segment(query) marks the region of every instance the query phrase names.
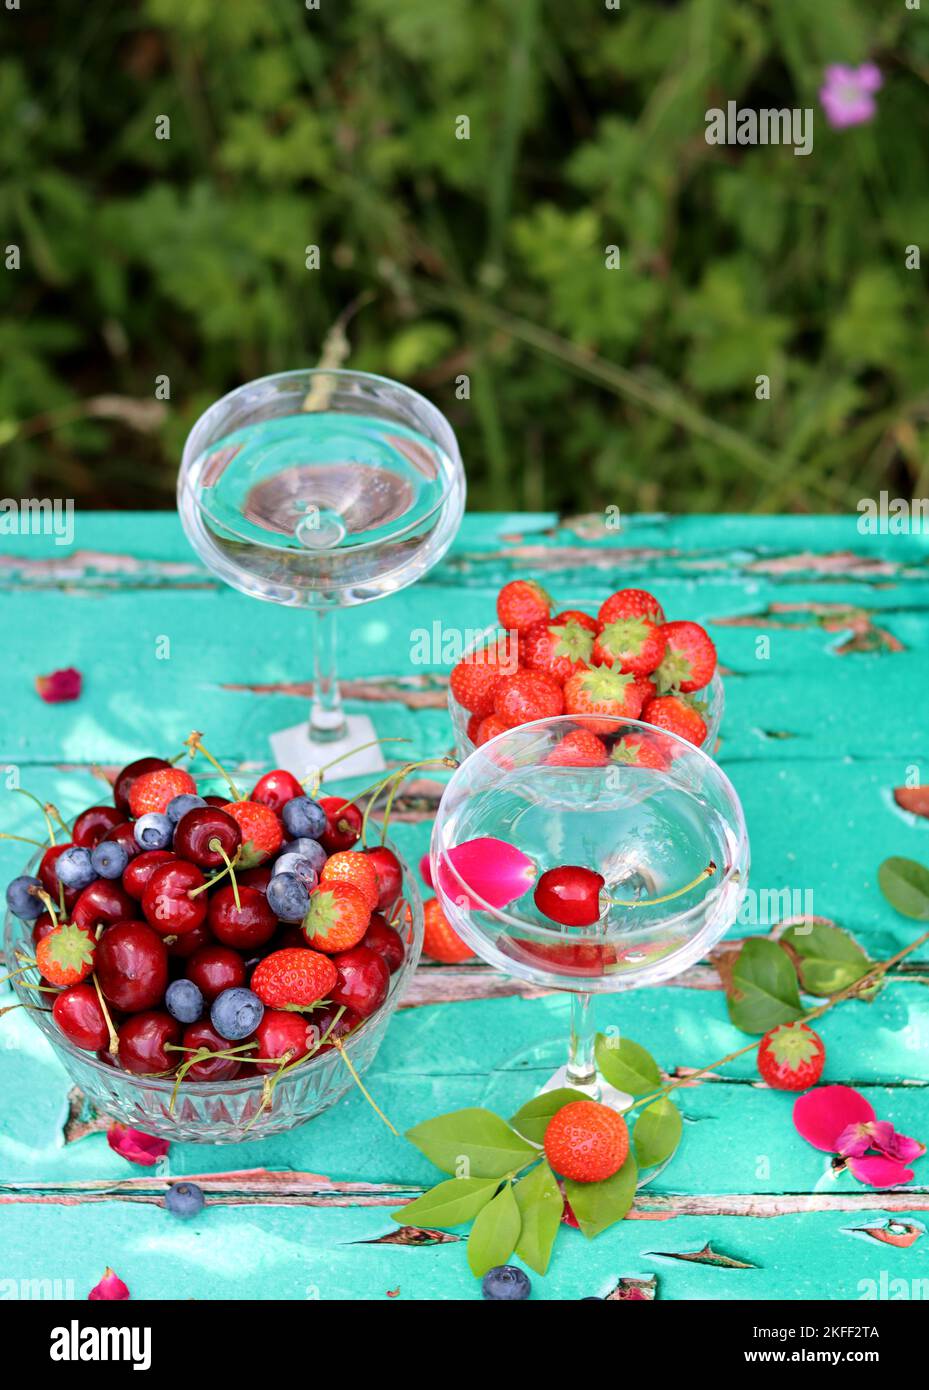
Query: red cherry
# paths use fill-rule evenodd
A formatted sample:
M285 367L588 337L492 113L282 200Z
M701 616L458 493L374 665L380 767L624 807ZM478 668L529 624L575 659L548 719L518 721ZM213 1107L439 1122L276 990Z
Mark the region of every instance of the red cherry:
M133 822L123 822L114 827L103 836L104 840L112 840L122 845L131 861L143 851L135 838Z
M591 925L598 921L601 915L599 897L604 885L603 875L583 866L562 866L543 872L534 888L534 901L541 912L551 920L565 926L578 927Z
M238 1060L216 1057L211 1057L194 1063L185 1074L185 1080L218 1082L229 1080L237 1076L241 1069L241 1064ZM231 1044L220 1036L205 1019L186 1027L181 1045L185 1048L206 1048L213 1052L226 1051L239 1044ZM178 1055L189 1057L187 1053Z
M390 973L394 973L402 963L404 958L404 946L399 933L388 923L380 912L376 912L372 915L367 930L358 945L370 948L382 957L386 963Z
M168 762L156 757L146 757L126 765L118 774L115 780L113 790L114 802L117 808L127 814L129 813L129 792L132 784L137 777L147 772L171 766Z
M400 897L402 889L402 869L396 854L385 845L380 845L365 851L366 857L373 862L378 878L378 893L377 908L382 911L389 911Z
M337 984L329 993L332 1002L344 1005L362 1018L368 1017L380 1006L387 994L390 975L388 965L381 955L369 947L359 945L347 951L335 954L332 959L338 970Z
M206 882L198 866L181 859L177 859L156 868L150 876L143 892L142 909L147 922L163 936L176 936L193 930L205 921L208 908L205 891L190 897L191 890L200 887Z
M228 803L228 797L215 794L209 794L204 796L204 801L210 806L222 808Z
M62 843L47 848L43 854L37 873L45 889L57 907L58 902L59 884L55 868L56 861L63 851L71 847L70 843ZM66 906L72 907L79 894L79 890L65 889L65 898Z
M71 920L82 928L94 932L100 924L107 925L133 918L137 911L137 904L118 882L100 878L90 884L79 893L71 913Z
M127 866L123 873L121 881L124 889L132 898L141 901L146 886L155 869L166 863L176 860L178 856L169 850L150 850L138 854Z
M361 836L362 814L354 803L339 797L322 797L319 802L327 817L327 826L320 838L320 843L330 853L350 849Z
M203 868L215 869L223 866L226 862L221 853L211 846L213 841L217 841L228 858L232 859L241 844L241 830L234 818L224 811L212 806L202 806L188 811L177 824L174 835L173 848L177 854Z
M254 1035L260 1045L256 1054L267 1059L280 1059L290 1053L290 1061L305 1056L316 1043L319 1037L315 1023L315 1013L308 1015L282 1010L266 1009ZM271 1072L277 1070L277 1062L273 1060L255 1063L258 1071Z
M206 921L199 926L178 936L173 940L166 940L167 949L169 957L173 959L187 959L198 950L213 943L213 938Z
M95 955L96 974L102 991L107 1000L118 1008L130 1013L150 1009L163 998L168 979L167 953L163 941L150 927L141 921L125 920L110 926L99 939Z
M217 945L206 945L198 950L189 958L186 971L187 978L197 985L207 1002L211 1002L224 990L244 985L246 977L245 963L241 955L231 948Z
M279 815L287 801L305 794L302 784L289 772L281 769L275 769L264 774L257 783L249 799L262 803Z
M32 930L33 945L36 946L55 929L55 921L48 913L44 913L33 923Z
M65 1037L75 1045L86 1050L97 1051L108 1046L109 1030L94 985L85 982L68 988L56 997L52 1009L53 1018Z
M118 1030L119 1049L118 1056L123 1067L136 1074L149 1074L175 1070L184 1054L166 1051L166 1044L181 1044L182 1026L166 1012L159 1010L151 1010L135 1014L124 1022Z
M72 832L73 843L81 847L94 848L112 828L127 821L125 815L115 807L100 805L89 807L76 818Z
M238 884L252 887L264 894L272 876L272 868L265 866L258 866L236 873Z
M331 1003L315 1010L309 1016L317 1037L326 1039L320 1046L316 1056L333 1050L336 1041L344 1038L361 1024L362 1018L350 1008L346 1008L336 1023L332 1023L339 1008L337 1004Z
M277 926L277 918L260 889L243 883L240 875L238 883L240 905L237 909L232 886L227 884L215 891L209 902L209 926L215 938L222 944L242 950L250 950L263 945L270 940Z

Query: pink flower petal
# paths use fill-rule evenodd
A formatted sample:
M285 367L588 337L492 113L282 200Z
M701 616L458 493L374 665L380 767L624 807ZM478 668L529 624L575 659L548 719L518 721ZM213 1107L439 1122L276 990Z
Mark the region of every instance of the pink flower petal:
M129 1161L145 1166L153 1166L168 1153L170 1146L169 1141L148 1135L138 1130L115 1122L110 1127L107 1133L107 1140L112 1150Z
M863 1157L872 1146L873 1141L870 1132L870 1124L855 1123L848 1126L837 1136L835 1152L845 1157Z
M926 1151L926 1146L919 1141L896 1132L891 1125L887 1124L886 1128L890 1131L888 1135L879 1138L875 1135L873 1145L882 1155L894 1161L906 1164L914 1161L922 1156ZM883 1132L884 1124L874 1125L876 1131L879 1127Z
M89 1292L88 1301L125 1301L130 1299L130 1293L128 1287L115 1273L111 1268L107 1267L101 1281Z
M445 853L455 872L451 870L443 858L440 864L439 883L442 892L453 901L463 901L469 906L479 910L486 905L501 909L525 894L532 885L537 871L534 862L514 846L505 841L490 837L480 837L454 847ZM473 890L476 897L472 897L461 884Z
M42 676L36 677L35 684L38 693L43 700L50 703L62 702L77 699L81 693L82 683L81 673L76 668L70 667Z
M838 1152L839 1137L851 1126L875 1120L874 1111L867 1099L854 1089L843 1085L828 1085L815 1088L798 1097L793 1107L793 1122L799 1134L817 1149L833 1153Z
M859 87L862 91L870 93L879 90L884 82L879 68L874 63L866 62L857 68L856 80Z
M426 886L434 891L434 885L432 879L430 857L427 852L422 857L419 863L419 871L422 879Z
M892 1187L913 1180L913 1172L903 1164L881 1156L851 1157L846 1164L854 1177L859 1181L876 1188Z

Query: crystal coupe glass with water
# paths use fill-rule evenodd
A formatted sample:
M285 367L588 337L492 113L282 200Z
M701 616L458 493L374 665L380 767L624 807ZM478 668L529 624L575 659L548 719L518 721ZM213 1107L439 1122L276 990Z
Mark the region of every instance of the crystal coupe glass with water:
M336 672L335 610L390 595L421 577L444 555L457 531L464 508L465 480L457 443L449 422L427 399L399 383L363 372L318 369L286 372L247 383L215 402L198 420L186 441L178 482L178 505L185 532L204 563L228 584L256 598L309 610L315 615L313 705L309 721L271 736L277 762L300 774L376 737L370 720L343 712ZM341 773L350 775L384 767L376 747L342 761Z

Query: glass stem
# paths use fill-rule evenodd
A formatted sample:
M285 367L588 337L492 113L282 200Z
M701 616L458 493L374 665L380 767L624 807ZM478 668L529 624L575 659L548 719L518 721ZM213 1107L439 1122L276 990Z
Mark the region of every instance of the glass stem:
M571 995L571 1027L568 1064L566 1070L566 1082L569 1087L585 1091L594 1099L598 1098L599 1090L594 1049L595 1035L592 1014L590 993L576 992Z
M333 742L343 737L347 731L336 670L336 612L319 609L315 611L314 652L314 696L310 715L309 737L314 742Z

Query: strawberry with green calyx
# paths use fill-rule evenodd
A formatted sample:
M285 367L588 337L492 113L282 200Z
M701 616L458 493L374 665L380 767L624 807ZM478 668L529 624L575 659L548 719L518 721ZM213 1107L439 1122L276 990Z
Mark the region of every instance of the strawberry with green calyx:
M544 621L533 626L522 638L522 648L525 664L529 669L539 671L560 683L568 679L573 673L589 664L594 644L593 635L588 628L573 620L560 624Z
M588 721L586 726L591 733L616 733L616 719L636 719L641 712L642 691L633 674L623 673L618 667L596 666L576 673L566 683L564 690L565 708L568 714L601 715L610 717L593 723Z
M605 766L608 761L607 747L596 734L586 729L568 732L545 757L545 764L553 766L586 767Z
M43 977L52 985L66 987L80 983L89 977L94 970L95 940L90 933L73 924L61 924L41 940L36 948L36 962Z
M610 761L625 765L651 768L657 770L666 771L670 765L670 759L661 747L658 739L648 737L638 733L629 733L615 743L610 752Z
M527 632L534 624L548 619L551 613L552 599L535 580L513 580L503 586L498 594L496 605L498 620L501 626L508 631Z
M503 677L497 685L494 702L494 714L510 728L539 719L559 715L565 710L563 691L556 681L538 671L521 670L512 675Z
M670 691L689 693L703 688L710 682L716 669L717 661L716 649L710 637L699 624L688 621L673 621L665 624L659 629L666 642L666 652L656 672L659 690L663 693Z
M358 944L366 932L371 916L372 908L368 898L354 883L338 880L319 884L309 895L309 905L301 926L307 945L317 951L331 954L346 950Z
M239 824L242 836L242 843L236 855L236 862L244 869L256 867L274 855L281 847L284 841L283 829L280 820L270 808L258 802L241 800L225 803L221 808Z
M595 636L599 628L597 619L581 610L569 609L555 615L551 620L553 625L561 625L570 622L576 623Z
M303 948L287 948L270 953L258 964L251 977L251 989L267 1008L298 1010L309 1007L328 996L336 984L338 976L337 968L328 957L316 951Z
M366 853L351 850L336 853L329 858L323 867L319 880L321 884L339 881L350 883L360 891L367 901L372 912L378 906L379 888L378 876L374 860Z
M698 708L684 696L664 695L649 701L642 711L641 716L644 721L672 734L685 739L697 746L701 746L707 737L707 726Z
M779 1025L765 1034L758 1047L757 1060L760 1076L774 1089L793 1091L807 1090L819 1081L825 1062L825 1048L820 1036L804 1023L795 1022Z
M639 589L624 589L614 593L602 604L598 612L597 619L599 630L618 619L644 617L657 624L664 623L665 617L661 604L650 592Z
M639 676L647 676L659 666L666 653L666 640L660 627L645 617L617 618L601 628L593 647L592 658L593 664L614 667L617 663L623 672Z

